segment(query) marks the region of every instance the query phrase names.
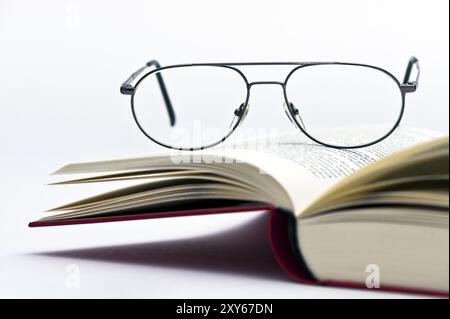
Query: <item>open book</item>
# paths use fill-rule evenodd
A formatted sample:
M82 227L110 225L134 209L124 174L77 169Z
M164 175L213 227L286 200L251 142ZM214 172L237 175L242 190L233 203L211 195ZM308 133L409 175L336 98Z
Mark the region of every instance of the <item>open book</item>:
M303 282L412 291L448 295L449 277L449 172L449 137L438 137L431 132L400 130L386 140L368 148L352 150L339 150L305 142L297 132L278 135L274 138L258 139L258 143L243 142L234 147L192 152L176 152L155 156L66 165L53 174L65 176L66 180L55 183L64 185L90 183L120 184L126 182L126 186L52 209L49 215L31 223L30 227L63 225L206 214L266 210L271 213L270 235L275 256L285 270L295 278Z

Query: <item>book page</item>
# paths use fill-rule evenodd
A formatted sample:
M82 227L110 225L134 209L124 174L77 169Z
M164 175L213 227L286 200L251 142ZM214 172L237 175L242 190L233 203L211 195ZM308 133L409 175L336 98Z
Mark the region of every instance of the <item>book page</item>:
M341 150L319 145L311 141L304 135L297 131L251 140L247 140L234 144L230 147L226 145L209 150L194 152L175 152L165 155L159 155L137 158L88 163L72 164L60 169L56 174L105 172L110 171L129 171L132 176L137 171L159 168L165 170L186 169L185 173L189 175L188 168L193 169L192 164L202 164L203 169L209 169L213 171L219 171L216 164L245 162L257 168L261 175L269 175L279 183L286 193L286 196L281 196L280 191L273 183L266 183L259 178L257 179L263 188L272 187L267 192L273 192L274 197L279 198L279 203L285 208L298 213L303 210L310 204L339 181L366 166L380 159L413 145L430 140L435 137L434 133L406 130L399 130L387 139L373 146L354 150ZM290 205L282 197L290 197ZM234 171L240 171L237 164Z
M307 171L313 176L318 179L328 180L339 179L348 176L373 163L379 160L409 147L428 141L438 136L434 133L424 131L406 130L398 130L385 140L372 146L358 149L336 149L309 142L305 142L305 139L299 133L280 136L276 144L267 148L267 153L275 155L289 160L294 162Z
M325 192L344 178L381 159L407 148L437 138L437 133L415 130L398 130L383 141L372 146L358 149L336 149L320 145L310 141L307 137L296 131L260 139L242 141L242 144L236 144L233 149L225 148L214 152L214 154L236 158L259 167L262 172L269 174L277 180L286 190L292 202L294 212L298 214L316 200Z
M448 147L448 137L442 137L407 149L394 155L390 156L375 163L342 180L326 192L311 206L307 210L302 213L302 217L310 216L316 211L322 209L331 203L338 203L351 194L353 196L362 196L378 185L386 185L396 183L404 183L408 180L413 180L420 181L422 192L425 186L433 187L433 192L435 192L444 185L448 194L448 160L449 156Z

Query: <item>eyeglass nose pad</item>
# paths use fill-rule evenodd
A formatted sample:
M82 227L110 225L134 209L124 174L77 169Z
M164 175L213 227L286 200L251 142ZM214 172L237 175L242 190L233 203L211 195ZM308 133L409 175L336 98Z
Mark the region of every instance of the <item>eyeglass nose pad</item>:
M288 117L291 123L295 125L295 124L294 120L293 120L291 115L288 109L286 102L283 103L283 108L287 117Z
M293 123L297 128L298 124L297 123L292 116L293 113L295 117L296 116L297 116L301 126L301 128L305 130L307 128L306 127L299 113L299 110L295 107L293 103L289 102L288 105L285 101L283 104L283 107L285 111L285 112L292 124Z
M242 124L248 112L249 107L248 103L246 109L244 103L243 103L234 111L234 115L233 119L230 124L229 129L231 129L235 126L237 121L241 118L240 123L239 121L239 126Z

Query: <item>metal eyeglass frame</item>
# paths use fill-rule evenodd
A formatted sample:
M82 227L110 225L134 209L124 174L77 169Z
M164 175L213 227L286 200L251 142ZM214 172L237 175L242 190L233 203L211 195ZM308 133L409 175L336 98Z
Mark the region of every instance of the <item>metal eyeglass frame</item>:
M352 149L361 148L373 145L383 140L393 133L400 123L404 113L405 103L405 95L416 91L418 87L420 72L419 60L415 57L411 57L407 65L402 83L394 76L389 72L379 67L366 64L339 62L253 62L231 63L200 63L169 65L162 67L158 61L152 60L132 74L120 87L120 92L125 95L131 95L131 106L133 117L139 128L145 136L154 142L166 148L191 151L204 149L212 147L225 141L235 130L242 122L248 110L248 103L250 95L250 90L253 85L273 84L282 86L285 103L285 111L291 121L310 139L319 144L329 147L339 149ZM402 103L399 116L394 125L384 136L372 142L355 146L341 146L325 143L318 140L309 134L304 127L303 122L297 110L293 104L289 102L286 91L286 85L291 75L298 69L310 66L316 66L319 65L335 65L356 66L370 68L380 71L390 77L398 86L401 93ZM136 116L134 104L134 95L139 84L149 75L156 73L156 78L161 91L168 115L171 127L176 124L176 117L174 109L169 96L168 91L160 71L168 69L186 67L192 67L194 66L201 66L222 67L234 70L242 77L246 84L247 90L245 102L240 105L235 111L235 115L238 119L227 135L220 140L214 143L205 146L184 148L176 147L162 143L154 139L143 129ZM237 66L257 66L260 65L290 65L295 66L288 74L284 82L274 81L261 81L249 82L243 73ZM416 68L416 75L415 79L411 79L411 75L414 67ZM150 68L154 68L145 74L144 72Z

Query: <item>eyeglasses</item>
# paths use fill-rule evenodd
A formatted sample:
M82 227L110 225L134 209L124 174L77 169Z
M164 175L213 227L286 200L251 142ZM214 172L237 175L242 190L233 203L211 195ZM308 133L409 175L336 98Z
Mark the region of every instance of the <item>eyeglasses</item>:
M120 87L121 94L131 95L131 105L133 116L140 130L151 140L165 147L180 150L198 150L214 146L228 138L243 121L249 109L249 100L251 88L257 85L278 85L282 88L284 99L284 110L290 121L308 137L317 143L334 148L359 148L372 145L386 138L398 127L404 112L406 94L417 90L420 71L418 58L412 57L408 63L402 84L387 70L370 65L353 63L328 62L205 63L162 66L154 59L131 75ZM249 82L241 69L250 66L272 66L270 65L291 67L284 81L259 81ZM416 76L411 80L413 71Z

